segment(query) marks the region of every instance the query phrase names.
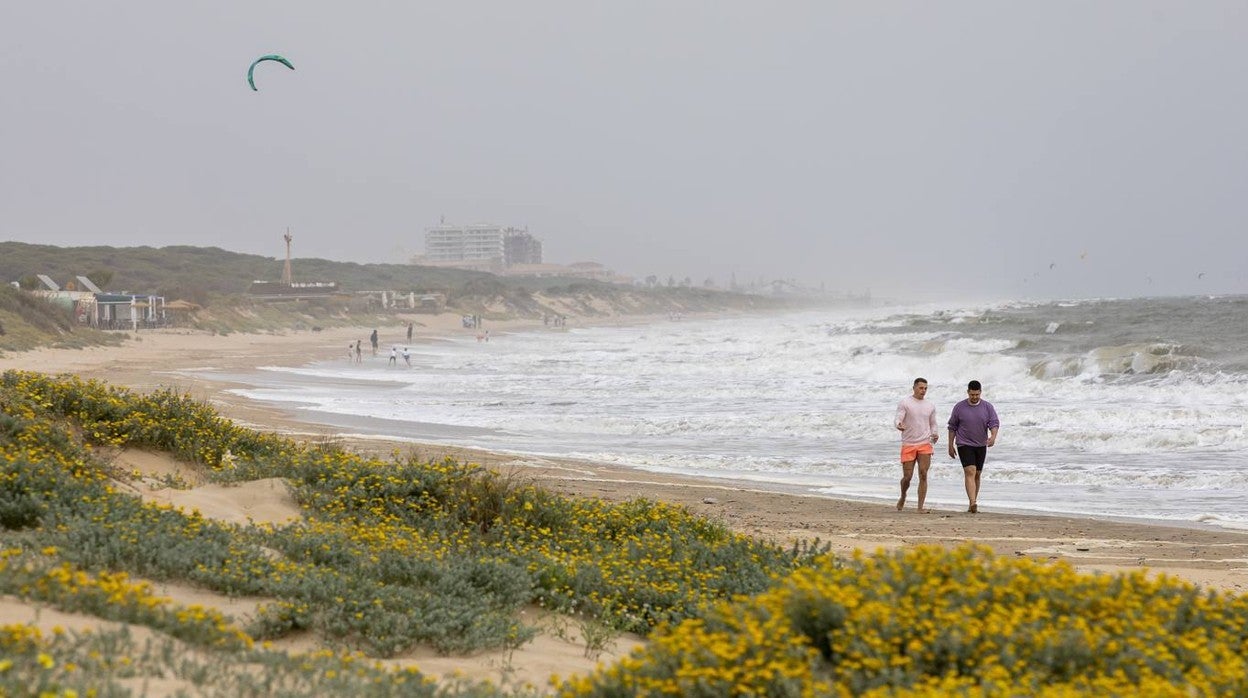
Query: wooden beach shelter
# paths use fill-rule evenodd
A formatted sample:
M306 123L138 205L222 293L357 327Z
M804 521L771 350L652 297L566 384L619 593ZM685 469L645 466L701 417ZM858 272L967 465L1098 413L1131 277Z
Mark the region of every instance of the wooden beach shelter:
M92 325L102 329L125 329L127 326L133 330L139 329L140 325L151 327L159 326L164 323L164 297L151 295L115 294L102 293L95 295L95 316Z

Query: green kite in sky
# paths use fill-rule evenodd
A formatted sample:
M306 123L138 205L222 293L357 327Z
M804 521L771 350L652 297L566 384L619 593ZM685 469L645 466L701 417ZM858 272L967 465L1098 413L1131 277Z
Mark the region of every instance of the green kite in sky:
M250 66L247 73L247 81L253 91L259 91L255 85L253 75L255 69L258 64L265 61L270 61L279 62L294 71L294 67L285 57L275 54L271 54L262 56L254 61Z

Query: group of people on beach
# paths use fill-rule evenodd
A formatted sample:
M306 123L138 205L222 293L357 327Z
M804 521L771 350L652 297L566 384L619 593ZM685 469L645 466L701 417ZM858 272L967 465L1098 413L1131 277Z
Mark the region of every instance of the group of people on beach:
M982 384L977 380L971 380L967 387L967 398L954 406L946 426L948 433L948 454L951 459L959 458L963 468L965 488L969 504L967 512L977 513L981 476L986 460L987 450L994 445L998 435L1000 424L994 405L982 399ZM919 513L926 513L927 478L935 445L939 440L935 405L925 399L928 388L928 381L921 377L914 379L911 395L902 399L897 408L894 425L901 433L901 454L902 478L900 484L900 497L896 506L899 511L904 508L909 488L916 468L919 475L917 502Z
M347 358L350 363L362 363L362 339L348 344ZM377 329L373 329L369 337L373 357L378 354L379 344L379 337ZM399 355L399 350L397 346L393 346L389 358L389 365L396 366ZM402 357L407 366L411 367L411 356L409 348L405 346L402 350ZM410 343L413 333L413 325L409 322L406 329L407 337Z

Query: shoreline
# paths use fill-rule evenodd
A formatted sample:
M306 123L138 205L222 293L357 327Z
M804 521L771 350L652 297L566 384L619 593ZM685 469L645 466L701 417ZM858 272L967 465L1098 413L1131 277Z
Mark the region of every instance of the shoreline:
M1240 593L1248 591L1248 533L1191 522L1081 517L1035 512L985 510L973 516L950 508L919 514L911 507L899 512L888 502L836 498L752 481L659 472L557 456L537 456L426 443L377 435L344 435L341 428L302 420L291 410L228 393L240 384L195 377L191 369L252 370L263 365L293 366L340 357L342 343L366 338L372 328L336 328L315 332L305 330L263 335L216 335L176 330L144 332L119 347L80 349L42 349L0 356L0 368L74 374L144 391L169 386L211 403L225 416L251 428L285 434L298 439L332 439L356 450L381 455L413 453L423 458L453 457L516 474L560 493L616 500L643 497L682 504L735 530L786 544L817 539L839 554L926 543L951 546L970 541L987 545L999 554L1065 561L1084 571L1123 572L1145 569L1182 578L1206 587ZM460 334L474 337L476 330L461 327L459 314L399 316L398 320L418 322L411 344L424 343ZM489 322L493 334L551 329L532 321ZM403 327L382 329L379 347L407 343ZM628 316L586 322L593 325L638 324L662 319Z
M245 424L259 430L274 431L295 438L320 438L331 436L365 451L368 444L384 445L396 448L478 454L474 458L479 461L485 453L491 462L539 462L589 464L608 470L620 470L667 480L688 480L708 489L722 489L760 492L888 507L894 503L889 498L820 493L808 484L707 473L693 473L667 469L607 462L570 455L462 445L412 437L386 434L384 428L373 432L351 432L352 427L341 422L312 419L311 415L320 413L285 403L272 403L256 399L238 398L281 415L281 422L291 426L282 428L261 423ZM1237 528L1224 527L1196 520L1167 519L1143 516L1136 517L1108 514L1077 514L989 504L990 510L995 513L1016 516L1082 520L1130 525L1169 527L1211 532L1248 533ZM454 431L472 432L482 428L429 423L429 427L446 430L448 441L456 438ZM957 506L939 502L933 505L929 496L928 508L937 513L963 513ZM388 421L380 418L349 417L343 421ZM229 386L226 390L243 384L227 381L218 381ZM299 430L300 426L314 431Z

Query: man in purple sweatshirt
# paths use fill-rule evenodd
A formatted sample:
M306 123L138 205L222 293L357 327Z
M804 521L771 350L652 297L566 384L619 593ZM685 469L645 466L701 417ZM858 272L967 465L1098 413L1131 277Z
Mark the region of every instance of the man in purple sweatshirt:
M999 421L994 406L981 398L982 388L980 381L973 380L968 383L967 398L954 406L948 422L948 451L950 458L960 457L964 470L964 483L969 502L968 513L977 513L977 497L979 492L982 470L986 461L987 449L995 444L999 429Z

